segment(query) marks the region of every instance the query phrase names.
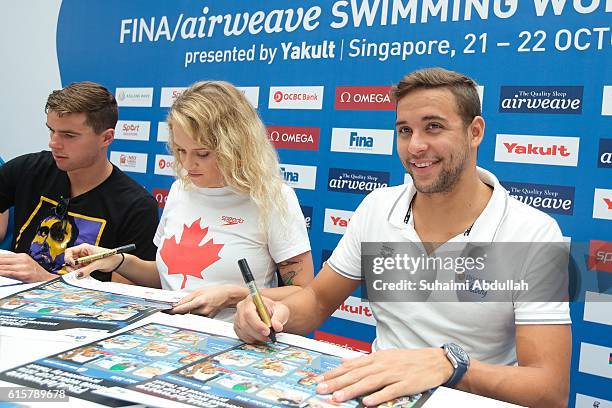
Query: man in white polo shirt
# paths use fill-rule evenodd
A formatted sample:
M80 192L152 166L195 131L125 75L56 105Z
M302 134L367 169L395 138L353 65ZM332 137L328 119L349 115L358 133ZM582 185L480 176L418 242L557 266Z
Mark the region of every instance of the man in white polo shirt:
M356 210L340 243L313 282L303 290L279 302L267 302L274 330L305 334L321 325L359 285L366 273L362 268L362 242L401 242L421 245L429 254L456 243L536 242L541 243L562 242L562 235L557 224L551 217L512 198L491 173L476 166L478 147L483 139L485 125L475 82L464 75L438 68L414 71L404 77L393 91L397 103L396 122L398 155L413 180L412 184L378 189L368 195ZM417 393L441 385L528 406L563 406L567 404L571 347L569 305L560 299L539 300L519 297L507 302L408 302L369 300L377 325L377 335L371 355L348 361L321 377L316 391L331 395L337 403L364 394L364 405L373 406L399 396ZM264 341L270 331L259 318L251 300L239 304L235 325L236 332L244 341ZM525 264L525 278L534 285L547 286L552 282L565 282L563 272L556 276L537 276L554 273L555 269L537 265L539 253L525 245L526 252L509 263Z

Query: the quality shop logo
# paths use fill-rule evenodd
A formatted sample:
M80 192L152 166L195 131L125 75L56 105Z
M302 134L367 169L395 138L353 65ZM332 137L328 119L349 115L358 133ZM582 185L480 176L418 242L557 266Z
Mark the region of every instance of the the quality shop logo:
M153 88L135 88L131 87L129 88L124 87L120 88L116 88L115 96L119 107L152 107L153 93Z
M542 211L552 214L572 215L574 207L575 186L565 186L538 184L510 182L502 181L501 183L508 191L511 196L520 201Z
M269 109L314 109L318 110L322 109L324 86L294 86L292 87L270 87L269 100Z
M311 226L312 222L313 207L309 206L304 206L300 205L301 210L303 215L307 230L310 231Z
M528 113L551 114L582 114L583 86L502 86L500 90L499 112L504 113Z
M395 111L395 104L392 100L390 94L391 90L391 86L337 86L335 93L335 99L334 106L336 110L365 110L370 111L374 110Z
M578 162L579 144L580 139L577 137L567 137L528 135L498 134L496 139L495 154L495 161L549 165L568 166L577 166Z
M348 169L330 168L328 179L328 191L362 194L367 194L377 188L389 186L389 172L382 172Z
M153 197L155 198L158 204L158 208L164 208L166 203L169 192L169 189L154 188L152 192Z
M298 150L309 150L314 151L318 150L320 134L320 129L317 127L282 126L281 126L268 126L267 129L269 139L275 148L282 148Z
M600 139L599 145L598 164L598 168L612 168L612 139Z

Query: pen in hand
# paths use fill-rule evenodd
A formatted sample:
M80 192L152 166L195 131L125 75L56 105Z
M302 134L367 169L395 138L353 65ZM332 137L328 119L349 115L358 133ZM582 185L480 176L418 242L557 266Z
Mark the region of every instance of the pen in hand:
M273 329L270 317L261 297L257 288L251 271L246 259L241 259L237 261L244 280L248 288L259 315L262 320L270 329L269 337L272 342L276 342L276 337L274 329Z
M71 266L77 266L83 264L87 264L113 255L131 251L136 248L136 244L130 244L121 246L114 249L78 258L74 260L74 264ZM64 267L69 264L65 263L61 266Z

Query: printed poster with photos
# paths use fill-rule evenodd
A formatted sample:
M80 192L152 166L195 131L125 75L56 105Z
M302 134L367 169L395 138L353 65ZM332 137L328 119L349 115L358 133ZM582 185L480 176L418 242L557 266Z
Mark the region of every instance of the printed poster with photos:
M86 329L111 333L127 326L161 310L166 310L172 307L169 303L146 300L138 297L115 294L93 289L76 286L67 282L62 276L55 279L16 293L0 299L0 326L58 332L64 331L67 333Z
M44 387L48 389L65 389L69 395L109 406L123 406L129 404L114 397L155 406L246 407L294 407L327 408L335 407L350 408L363 406L358 400L352 400L338 405L325 396L316 394L314 380L316 376L337 366L342 360L338 357L279 342L260 345L247 345L236 339L158 323L150 324L11 369L0 373L0 380L31 387ZM427 398L417 395L396 400L383 405L387 407L420 407Z

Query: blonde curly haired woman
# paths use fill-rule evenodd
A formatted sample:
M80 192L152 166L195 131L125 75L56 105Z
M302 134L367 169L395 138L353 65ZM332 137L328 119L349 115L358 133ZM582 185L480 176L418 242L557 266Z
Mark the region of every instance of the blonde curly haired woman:
M236 261L242 257L248 260L256 281L265 296L280 300L313 280L313 266L306 226L294 191L282 182L277 155L267 137L265 127L243 93L227 82L203 81L194 84L180 95L173 104L168 117L170 131L169 146L175 158L174 164L177 177L170 190L154 240L158 248L156 262L144 261L132 255L115 255L89 264L79 271L84 275L96 270L117 272L138 285L189 292L174 309L174 313L196 313L231 321L233 317L233 307L248 294ZM70 263L73 259L103 250L89 245L82 245L66 250L66 260ZM277 287L277 267L285 286Z

